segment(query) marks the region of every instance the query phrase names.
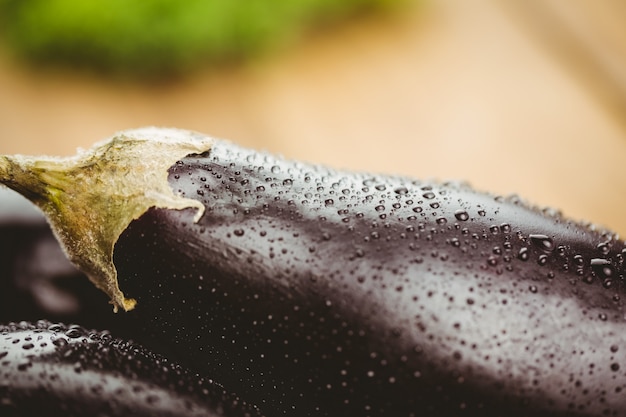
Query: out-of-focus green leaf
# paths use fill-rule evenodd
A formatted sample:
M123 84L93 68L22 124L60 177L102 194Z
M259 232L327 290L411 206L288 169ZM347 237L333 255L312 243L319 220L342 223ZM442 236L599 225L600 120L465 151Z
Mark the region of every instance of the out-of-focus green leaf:
M406 0L189 0L182 2L171 0L0 0L0 33L9 46L22 56L34 62L59 64L96 69L103 72L157 78L187 71L203 63L246 59L274 45L296 37L317 25L337 22L363 11L385 10Z

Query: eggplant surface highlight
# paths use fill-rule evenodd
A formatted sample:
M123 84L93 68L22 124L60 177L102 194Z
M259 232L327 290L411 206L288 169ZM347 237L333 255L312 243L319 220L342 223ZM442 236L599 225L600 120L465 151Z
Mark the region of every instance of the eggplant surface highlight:
M480 193L463 184L424 182L408 178L338 171L287 160L194 133L167 129L147 129L123 132L89 155L114 161L114 166L94 171L92 158L40 163L27 159L0 158L0 180L43 208L70 258L111 297L115 307L134 310L126 314L137 323L133 339L202 375L210 376L269 416L626 416L626 345L623 302L624 242L611 232L566 219L557 212L535 208L515 197L504 198ZM184 141L184 151L153 151L155 142ZM118 214L126 201L143 194L148 200L129 213ZM161 177L168 187L128 179L137 170L143 178ZM129 162L106 155L129 147L137 150ZM152 162L164 153L168 157L161 167ZM70 214L90 218L78 225ZM114 219L116 233L109 233L107 221ZM116 186L93 189L99 182ZM151 169L164 170L147 174L143 162ZM95 241L95 252L83 247Z

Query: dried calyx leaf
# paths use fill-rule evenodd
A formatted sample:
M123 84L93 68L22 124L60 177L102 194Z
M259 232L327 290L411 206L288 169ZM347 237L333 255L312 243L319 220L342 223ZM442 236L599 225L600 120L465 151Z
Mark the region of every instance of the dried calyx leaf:
M197 208L196 221L203 215L204 207L200 202L174 194L168 183L168 169L179 160L190 154L203 153L211 148L214 139L196 133L177 129L145 128L122 132L73 157L65 158L14 156L0 156L0 182L25 196L42 210L70 260L89 277L95 285L109 295L115 311L120 307L127 311L135 308L135 300L125 298L118 285L116 268L113 263L113 248L119 237L132 220L136 219L152 207L176 209Z

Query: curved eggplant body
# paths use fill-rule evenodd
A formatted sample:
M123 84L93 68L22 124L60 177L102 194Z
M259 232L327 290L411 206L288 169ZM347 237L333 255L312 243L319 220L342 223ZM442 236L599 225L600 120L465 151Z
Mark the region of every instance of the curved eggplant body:
M431 184L410 179L341 172L288 161L186 131L149 129L123 133L88 154L64 160L0 157L0 182L26 195L45 212L69 257L111 298L115 308L133 309L127 316L136 321L133 339L200 374L215 379L269 416L626 416L626 357L624 314L624 243L613 234L570 221L549 210L537 210L514 198L496 198L457 184ZM0 386L9 403L30 390L33 379L21 378L14 361L5 359L11 383ZM171 391L173 405L181 398L171 384L154 387ZM127 367L128 359L106 362L105 368ZM163 381L151 373L144 382ZM82 402L76 410L93 409ZM238 415L236 407L224 415ZM120 374L106 375L116 381Z
M139 302L135 311L127 313L143 325L135 338L204 374L211 375L271 416L487 416L626 415L626 325L624 321L623 242L612 234L566 220L557 213L537 210L514 198L496 198L457 184L431 184L410 179L339 172L283 160L217 140L208 153L188 156L170 169L169 183L174 191L205 205L205 215L194 224L194 210L151 209L126 229L115 246L114 259L122 288Z
M202 379L165 359L131 343L112 338L108 332L90 332L78 326L68 326L42 321L33 324L23 322L0 326L0 416L144 416L173 417L194 416L203 417L236 416L240 417L258 415L255 409L246 405L215 383Z

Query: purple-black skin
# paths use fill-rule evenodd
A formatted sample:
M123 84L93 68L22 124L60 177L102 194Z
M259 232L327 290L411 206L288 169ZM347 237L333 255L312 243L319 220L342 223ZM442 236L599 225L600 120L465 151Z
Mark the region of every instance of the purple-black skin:
M216 383L199 377L194 373L131 342L113 338L109 332L91 331L76 325L69 326L45 321L33 323L22 322L0 325L0 416L51 416L76 417L97 416L120 417L247 417L260 416L258 411Z
M139 301L136 310L127 314L142 325L135 337L147 346L223 383L271 416L626 416L626 327L624 323L623 242L612 234L570 221L551 211L532 208L515 198L501 198L477 192L464 185L428 183L405 178L346 173L284 160L218 141L208 153L186 157L170 169L169 182L173 190L203 203L207 210L198 223L193 223L194 210L151 209L127 228L115 247L114 258L123 292Z

